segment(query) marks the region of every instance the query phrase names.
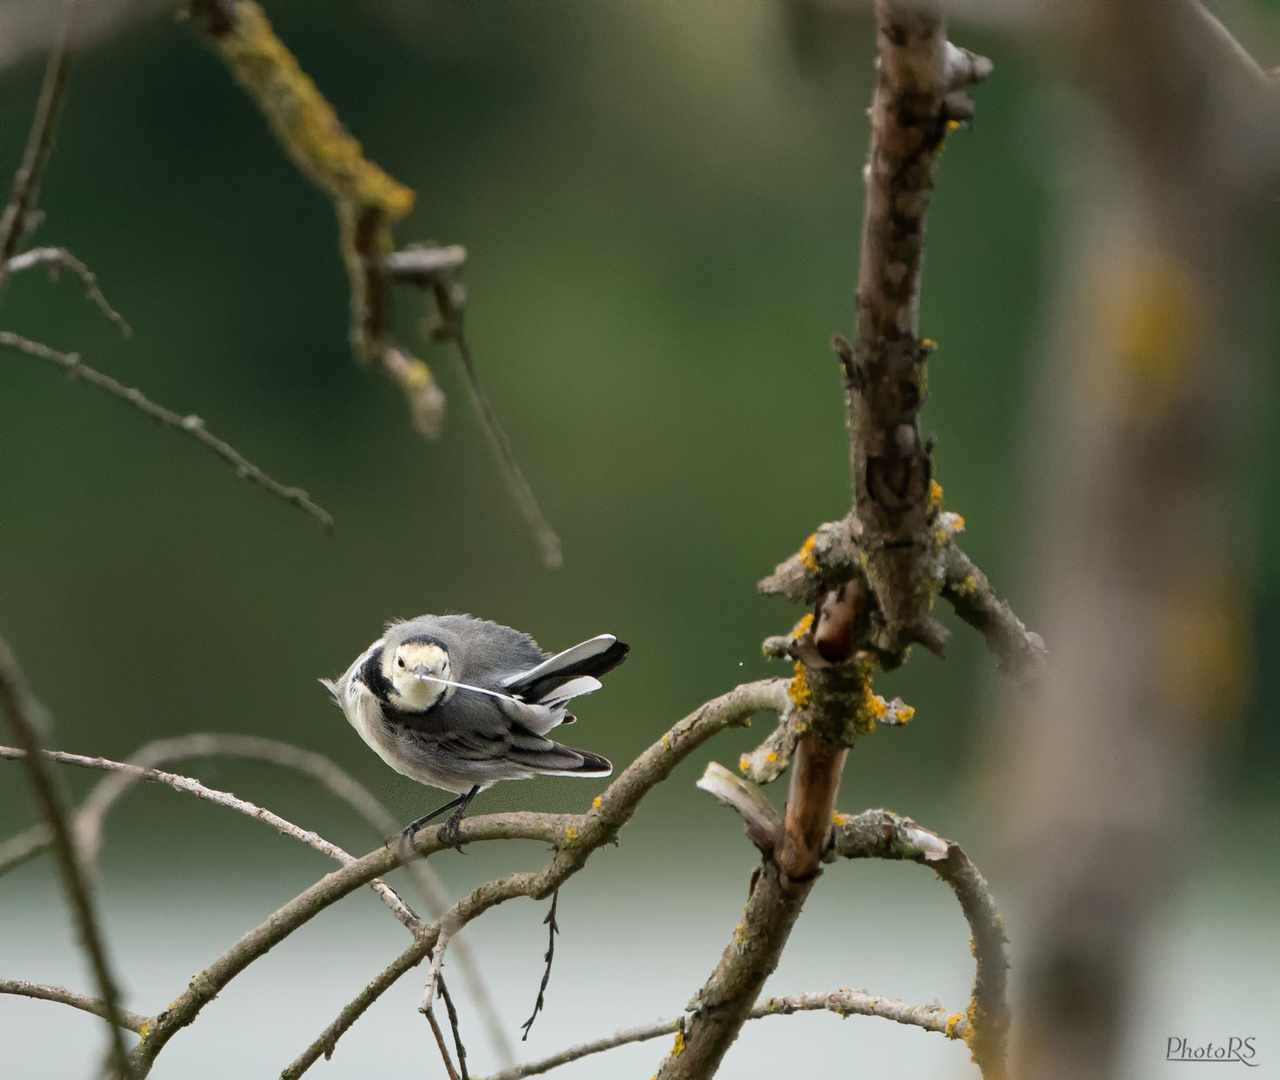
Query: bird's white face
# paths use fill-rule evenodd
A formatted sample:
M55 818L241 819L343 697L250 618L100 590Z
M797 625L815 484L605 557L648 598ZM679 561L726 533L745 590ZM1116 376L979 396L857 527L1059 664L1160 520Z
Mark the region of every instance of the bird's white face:
M394 650L384 650L382 665L383 673L392 685L397 707L411 711L424 711L453 695L455 688L446 684L452 677L448 652L437 643L408 641L400 645Z

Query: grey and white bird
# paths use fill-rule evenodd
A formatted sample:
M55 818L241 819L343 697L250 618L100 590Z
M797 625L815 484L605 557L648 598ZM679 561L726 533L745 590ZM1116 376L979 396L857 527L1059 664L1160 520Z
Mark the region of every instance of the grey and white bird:
M613 765L603 756L557 743L545 736L553 729L576 719L567 711L570 700L600 688L599 677L623 662L630 648L611 635L599 635L554 656L541 649L531 636L500 624L463 615L427 616L391 623L336 682L321 680L365 742L392 768L413 780L457 794L456 798L410 824L403 832L406 839L442 812L454 809L445 829L455 845L459 821L475 795L499 781L545 775L600 777L611 775Z

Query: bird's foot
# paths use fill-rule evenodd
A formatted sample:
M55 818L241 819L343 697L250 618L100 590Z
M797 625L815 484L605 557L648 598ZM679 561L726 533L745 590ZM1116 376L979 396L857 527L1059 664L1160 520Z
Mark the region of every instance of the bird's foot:
M463 816L463 808L459 807L438 830L437 835L438 842L444 846L454 848L460 853L464 853L460 835L460 826Z

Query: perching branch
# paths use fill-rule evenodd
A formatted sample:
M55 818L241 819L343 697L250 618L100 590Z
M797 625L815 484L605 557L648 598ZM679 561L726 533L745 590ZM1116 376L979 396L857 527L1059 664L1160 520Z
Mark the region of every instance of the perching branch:
M89 997L63 987L16 980L0 979L0 993L65 1004L106 1020L111 1019L107 1009L101 999ZM117 1020L128 1030L141 1035L150 1019L122 1008L117 1008Z
M134 1075L120 1029L127 1026L121 1014L118 990L110 969L91 891L82 873L70 828L51 774L42 755L39 734L40 707L30 693L23 676L6 642L0 639L0 707L15 738L22 745L21 756L41 814L51 830L61 878L98 991L109 1032L112 1062L120 1080L128 1080Z
M942 1034L952 1039L966 1040L970 1025L963 1015L949 1013L937 1006L911 1006L901 1001L873 996L859 990L842 990L832 993L816 993L767 998L750 1010L748 1020L790 1014L802 1011L829 1011L843 1017L852 1015L875 1016ZM682 1018L619 1031L611 1036L575 1046L556 1054L493 1074L484 1080L522 1080L526 1077L540 1075L560 1066L617 1047L683 1032L688 1020Z
M481 886L420 935L417 941L378 975L339 1015L320 1037L282 1073L282 1080L296 1080L322 1055L331 1054L339 1038L382 993L432 952L444 920L468 923L490 908L515 897L546 898L578 871L597 848L613 842L646 794L667 777L683 759L724 728L744 724L756 711L785 709L787 683L780 679L743 684L684 718L621 773L583 815L507 814L464 819L459 827L462 844L485 839L538 839L556 844L556 856L538 872L514 874ZM210 974L209 997L222 986L223 971L237 965L232 975L301 923L358 886L359 879L336 881L356 868L334 874L285 906L197 979L201 994L174 1004L184 1008L182 1023L189 1023L206 1001L204 977ZM439 831L419 833L414 843L419 854L427 855L446 845ZM366 856L360 874L400 862L395 852L383 851Z
M302 509L318 520L327 529L333 529L333 519L329 513L311 500L307 492L300 488L282 485L240 454L234 447L210 433L198 415L182 416L149 400L140 390L126 387L114 378L84 364L76 353L63 353L8 331L0 331L0 346L11 348L52 362L65 369L71 377L81 379L132 405L162 424L190 435L218 456L233 466L238 477L252 481L278 497Z

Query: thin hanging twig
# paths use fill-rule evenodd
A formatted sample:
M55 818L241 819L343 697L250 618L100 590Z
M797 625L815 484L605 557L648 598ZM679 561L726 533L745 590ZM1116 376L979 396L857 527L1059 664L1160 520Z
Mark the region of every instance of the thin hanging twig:
M522 1041L526 1041L532 1026L545 1003L545 992L549 983L553 960L556 934L560 931L555 918L558 900L558 887L553 894L550 909L544 921L549 927L549 942L548 949L544 957L545 963L545 968L532 1014L522 1026L523 1032Z
M493 452L500 472L518 510L530 529L542 553L544 563L550 570L563 566L562 544L559 537L543 514L535 495L521 471L513 450L478 375L466 336L462 306L455 302L452 283L437 279L433 285L434 295L448 334L456 344L474 411Z
M461 1037L457 1013L442 974L438 974L437 978L440 996L444 1001L451 1027L458 1060L458 1066L461 1076L461 1080L470 1080L466 1062L466 1050Z

